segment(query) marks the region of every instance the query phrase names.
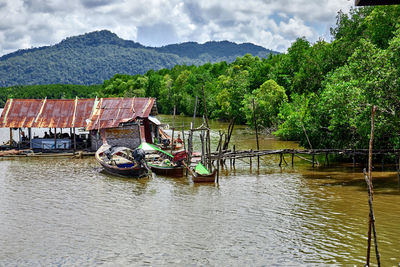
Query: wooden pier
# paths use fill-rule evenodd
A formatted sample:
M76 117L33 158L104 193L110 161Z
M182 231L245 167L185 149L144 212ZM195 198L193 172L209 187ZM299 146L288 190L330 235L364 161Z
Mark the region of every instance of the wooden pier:
M328 157L330 154L335 155L344 155L349 157L353 157L353 162L355 165L355 156L363 156L368 157L369 151L368 149L290 149L268 150L244 150L242 151L233 149L235 150L225 150L221 152L215 152L211 154L211 159L214 161L219 159L222 160L230 159L231 160L247 158L259 157L269 155L280 155L280 160L279 165L280 167L284 161L286 165L288 165L285 159L285 155L291 155L291 165L293 166L294 162L292 158L297 157L312 163L314 167L317 162L315 159L315 155L325 155L325 162L329 164ZM399 160L400 154L400 149L382 149L378 150L373 150L372 155L389 156L396 156ZM304 155L310 155L313 159L308 159L301 156Z

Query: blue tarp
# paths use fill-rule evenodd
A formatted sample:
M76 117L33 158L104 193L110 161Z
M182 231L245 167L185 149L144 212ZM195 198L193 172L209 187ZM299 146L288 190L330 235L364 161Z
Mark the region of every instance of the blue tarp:
M33 149L45 149L43 150L50 149L70 149L71 147L71 140L69 139L57 139L56 142L56 147L55 144L55 140L53 139L45 139L40 138L36 139L33 139L31 140Z

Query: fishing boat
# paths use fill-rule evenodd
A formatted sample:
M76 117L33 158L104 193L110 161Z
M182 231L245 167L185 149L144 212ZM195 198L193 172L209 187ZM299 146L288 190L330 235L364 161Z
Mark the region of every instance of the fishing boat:
M212 172L210 172L201 162L196 165L194 172L192 172L192 179L194 183L209 182L215 182L215 180L216 170L215 170Z
M139 149L132 150L126 147L114 147L106 144L103 145L96 151L95 156L96 160L103 166L104 170L111 174L126 177L139 178L148 176L151 172L147 165L145 161L145 154L143 150Z
M182 177L184 174L184 167L182 163L183 160L186 159L187 155L185 151L180 152L174 155L167 152L154 145L147 143L143 142L139 147L145 151L146 155L146 160L148 165L154 173L164 176L175 177Z

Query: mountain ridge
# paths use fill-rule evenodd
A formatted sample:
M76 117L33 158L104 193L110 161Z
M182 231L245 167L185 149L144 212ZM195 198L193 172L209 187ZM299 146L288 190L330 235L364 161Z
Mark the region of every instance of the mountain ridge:
M210 41L200 45L196 42L186 42L178 44L172 44L160 47L151 47L129 40L125 40L108 30L102 30L69 37L54 45L18 50L0 57L0 87L19 85L27 85L56 83L77 84L98 84L118 73L131 75L142 74L151 69L171 68L177 64L200 65L208 62L231 61L248 53L254 56L265 57L271 53L276 54L277 52L249 43L239 44L227 41Z

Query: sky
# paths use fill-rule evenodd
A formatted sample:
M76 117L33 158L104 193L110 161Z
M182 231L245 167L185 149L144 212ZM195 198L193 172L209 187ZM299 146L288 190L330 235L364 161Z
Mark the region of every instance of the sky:
M135 41L147 46L162 46L167 44L194 41L199 43L226 40L238 43L253 43L275 51L284 52L299 37L304 37L312 43L320 39L330 41L330 27L335 27L337 11L348 12L354 4L354 0L202 0L196 1L192 0L0 0L0 56L17 50L56 44L68 37L105 29L115 33L121 38Z

